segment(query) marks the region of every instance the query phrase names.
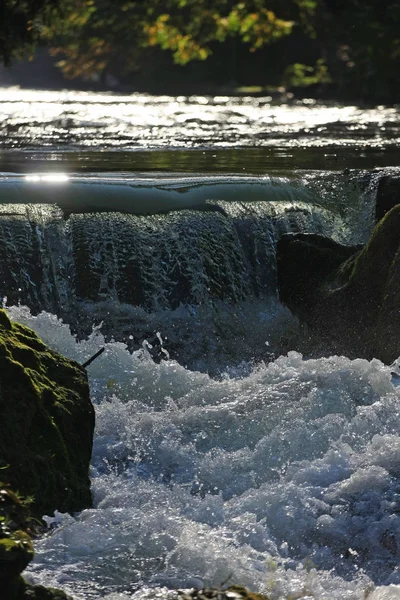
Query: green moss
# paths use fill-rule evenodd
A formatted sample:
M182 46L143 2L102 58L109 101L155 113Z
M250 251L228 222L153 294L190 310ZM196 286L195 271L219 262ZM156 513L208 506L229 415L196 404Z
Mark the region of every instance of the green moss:
M34 554L31 541L28 535L20 531L11 533L9 538L0 539L0 582L6 578L10 578L12 576L18 576L26 567L32 559Z
M334 301L333 308L341 314L345 329L350 332L352 341L358 340L357 352L369 358L376 357L386 362L392 362L400 355L400 347L397 332L400 321L397 316L400 303L399 253L400 243L400 206L398 205L390 210L376 226L370 239L362 251L341 266L338 279L343 285L333 293L332 297Z
M62 591L52 588L46 588L40 585L35 586L27 584L24 580L22 580L19 595L15 600L71 600L73 599Z
M15 323L3 327L8 318L0 309L0 466L7 467L1 471L1 477L22 493L34 497L33 512L40 517L45 513L52 513L55 509L73 512L91 505L88 473L94 424L94 412L90 402L86 371L79 365L50 350L30 329Z
M311 324L316 325L320 336L324 335L334 344L329 350L339 353L345 353L350 356L363 356L369 359L375 357L389 363L396 359L400 354L400 343L397 333L400 323L399 307L400 303L400 204L390 210L376 226L369 241L364 248L343 262L324 282L320 280L312 293L317 300L315 312L310 320Z
M362 251L347 265L342 265L342 271L348 270L348 279L347 288L352 295L357 297L357 302L361 301L364 310L368 307L370 312L377 313L380 308L389 273L400 244L400 206L394 206L376 226L370 239Z
M0 313L0 325L6 329L6 330L10 330L12 328L12 324L8 316L4 310L1 310Z
M23 498L18 494L9 489L9 487L2 482L0 482L0 538L7 537L9 531L21 530L24 531L29 532L31 519L29 509L31 503L30 499Z
M31 531L31 520L29 510L30 501L13 492L8 486L0 482L0 586L1 598L5 600L71 600L67 595L58 590L41 586L32 586L26 583L21 574L32 559L34 554L30 535Z
M361 356L371 359L375 357L389 363L400 355L400 340L397 334L400 324L400 204L390 210L376 226L369 241L362 250L348 249L353 255L345 254L347 250L319 236L301 234L283 236L278 245L278 275L281 300L308 326L311 350L313 345L325 353L344 353L350 357Z

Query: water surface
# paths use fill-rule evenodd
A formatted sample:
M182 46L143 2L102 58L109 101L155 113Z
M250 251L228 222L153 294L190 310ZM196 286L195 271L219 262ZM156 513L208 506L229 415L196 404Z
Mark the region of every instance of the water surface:
M0 92L0 171L48 170L85 171L206 171L264 173L273 170L367 168L400 165L399 143L400 139L399 108L381 106L370 108L318 102L312 99L290 100L279 104L270 97L186 96L153 96L142 94L120 95L112 93L99 93L68 91L39 91L3 88Z
M308 360L295 351L278 357L267 354L271 345L299 324L276 299L271 306L254 302L217 313L213 301L150 312L130 306L125 323L134 329L150 321L160 343L171 333L202 357L201 369L185 366L165 355L160 363L153 361L148 339L132 355L123 342L105 342L100 324L86 341L77 342L66 325L47 312L32 317L27 307L10 307L10 316L35 328L48 344L82 363L105 343L107 351L90 367L89 376L97 420L91 472L95 506L77 515L50 515L48 521L57 527L36 543L36 558L29 572L34 581L63 588L79 600L140 600L169 597L171 588L238 582L269 594L272 600L392 600L400 597L400 439L399 434L400 396L389 367L376 360L325 357ZM379 177L400 167L399 107L364 108L304 100L278 104L269 97L178 97L0 89L0 184L13 174L61 172L86 183L123 180L126 184L160 186L164 177L181 186L188 174L277 176L285 178L277 183L304 186L320 199L311 209L335 216L331 225L325 218L322 231L347 244L366 240L372 228L374 194ZM104 255L103 240L94 227L92 248L94 260ZM110 317L121 308L116 300L96 307ZM189 266L200 278L202 254L200 250ZM155 268L154 285L162 297L164 281ZM34 229L40 238L45 220L38 219ZM119 234L107 250L115 258ZM234 364L226 360L233 347L237 358ZM159 215L154 220L168 226L167 218ZM294 226L289 215L283 230ZM260 350L251 360L248 348ZM59 234L52 241L60 246Z

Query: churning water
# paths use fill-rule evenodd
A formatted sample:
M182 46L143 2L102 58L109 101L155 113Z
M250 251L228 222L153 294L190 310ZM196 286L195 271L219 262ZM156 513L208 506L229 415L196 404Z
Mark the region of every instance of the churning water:
M10 317L31 326L51 347L82 363L104 345L107 350L87 368L97 416L91 471L94 507L74 516L58 514L45 516L51 530L36 543L36 558L28 573L31 580L67 590L78 600L139 600L174 597L173 588L238 583L268 594L272 600L392 600L400 596L400 396L392 369L378 361L341 357L309 358L287 348L298 333L298 321L280 304L276 293L242 297L235 304L229 295L218 308L203 272L201 256L214 253L218 273L220 251L196 233L196 220L223 219L237 256L241 251L256 274L274 263L274 242L283 231L317 231L347 244L365 242L371 230L374 191L379 172L333 173L345 167L366 169L399 165L398 108L379 107L367 110L305 101L275 105L270 98L180 98L2 90L0 99L3 184L22 172L66 170L75 182L115 183L119 178L131 184L166 190L170 184L192 188L206 182L183 179L176 172L222 172L285 175L275 184L312 193L314 200L304 204L292 200L269 205L218 202L225 215L190 214L183 229L176 226L177 213L144 217L133 215L71 215L65 223L59 209L21 204L3 209L0 238L15 254L13 277L30 281L30 247L37 247L44 266L54 274L62 298L61 274L74 274L72 239L87 240L89 266L99 271L109 264L112 285L101 293L121 293L116 283L124 262L135 259L135 239L142 239L140 265L147 263L144 280L161 300L168 284L160 270L149 268L166 255L159 248L175 248L171 258L187 266L202 302L172 305L121 306L119 294L87 307L87 319L108 321L107 342L101 325L79 343L50 310L32 316L28 306L9 306ZM114 316L121 311L133 334L141 327L156 334L128 351L129 335L123 341L112 341ZM182 347L179 356L169 357L169 338ZM259 253L248 253L256 231ZM285 337L285 352L277 357L277 349ZM245 271L230 274L245 283ZM170 171L169 182L154 171ZM248 247L236 232L245 232ZM131 171L153 172L146 176Z
M270 594L271 598L392 599L399 593L400 520L398 515L400 495L400 396L393 384L390 369L378 361L352 360L340 356L307 361L294 351L268 364L242 365L216 380L166 359L155 365L145 347L131 356L122 343L108 343L104 354L89 367L92 395L96 407L97 421L91 473L95 507L75 516L55 514L56 529L37 543L35 561L31 571L34 580L61 587L82 599L97 598L121 599L153 597L147 587L156 587L160 597L166 597L166 588L238 582ZM105 343L98 331L88 341L77 344L67 328L47 313L32 318L27 308L10 308L10 316L33 327L53 348L82 362Z

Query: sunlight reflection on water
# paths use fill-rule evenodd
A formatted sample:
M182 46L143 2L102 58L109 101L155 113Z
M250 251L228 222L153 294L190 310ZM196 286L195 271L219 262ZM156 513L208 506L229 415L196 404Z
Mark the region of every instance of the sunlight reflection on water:
M39 174L25 176L26 181L36 183L42 182L57 183L63 183L69 181L68 175L61 173L55 173L51 174L37 175Z
M4 148L61 147L67 149L109 149L116 148L125 150L161 148L228 147L264 147L281 146L286 148L303 146L312 147L323 147L348 145L366 148L372 144L376 147L393 146L399 143L399 109L381 106L370 108L316 102L312 99L294 100L276 104L271 97L183 96L153 96L142 94L120 95L113 93L23 90L16 88L0 88L0 140Z

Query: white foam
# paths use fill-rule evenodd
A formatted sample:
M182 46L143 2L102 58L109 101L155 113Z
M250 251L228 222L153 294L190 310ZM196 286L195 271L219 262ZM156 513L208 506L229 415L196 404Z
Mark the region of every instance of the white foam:
M63 517L61 526L37 543L37 553L31 572L36 581L61 587L79 598L136 599L154 597L153 589L236 582L267 593L273 598L363 599L384 600L398 597L400 582L399 458L400 454L400 393L392 386L390 369L380 362L338 357L306 361L294 351L239 378L228 376L216 381L203 374L188 371L171 360L157 365L141 353L130 355L121 344L107 344L106 352L88 368L96 409L97 419L92 466L92 482L95 508L83 511L80 515ZM90 340L77 345L66 328L49 315L32 318L20 308L11 313L28 321L52 346L80 360L95 353L101 340L96 332Z

